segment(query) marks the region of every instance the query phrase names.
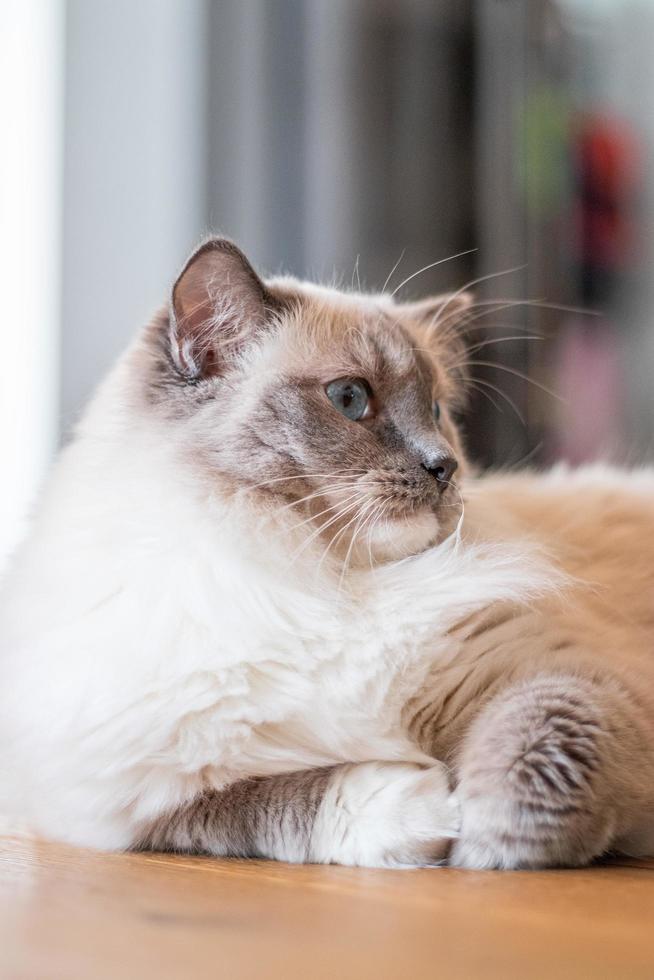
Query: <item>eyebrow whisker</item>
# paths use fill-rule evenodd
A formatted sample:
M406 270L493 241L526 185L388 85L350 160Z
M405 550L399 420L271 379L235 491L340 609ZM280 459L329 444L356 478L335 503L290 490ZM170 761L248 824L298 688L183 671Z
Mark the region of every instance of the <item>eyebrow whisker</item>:
M425 272L440 265L451 261L457 258L474 253L479 249L472 248L453 254L423 267L404 279L390 294L391 298L413 279Z
M398 268L401 263L406 251L406 248L403 248L401 252L399 257L391 269L381 289L381 294L384 294L387 287L395 272Z

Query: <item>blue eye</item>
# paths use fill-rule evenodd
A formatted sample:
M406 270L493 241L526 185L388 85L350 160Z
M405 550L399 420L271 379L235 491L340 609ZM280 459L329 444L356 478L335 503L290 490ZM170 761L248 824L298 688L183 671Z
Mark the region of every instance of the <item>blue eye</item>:
M437 422L440 418L441 412L440 405L438 401L434 401L432 406L432 410L434 418Z
M368 385L360 379L353 379L341 378L330 382L325 389L327 396L337 410L347 418L353 421L357 421L363 418L368 412L370 399Z

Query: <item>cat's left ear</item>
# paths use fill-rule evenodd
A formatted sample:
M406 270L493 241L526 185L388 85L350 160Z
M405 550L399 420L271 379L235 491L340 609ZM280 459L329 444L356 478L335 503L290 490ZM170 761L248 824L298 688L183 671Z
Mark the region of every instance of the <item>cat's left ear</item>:
M170 306L170 338L172 358L179 373L188 380L220 375L229 363L264 326L274 311L276 301L242 252L229 239L213 238L205 242L191 255L173 287Z
M418 324L426 331L428 339L444 333L446 329L463 323L474 302L473 294L468 292L456 292L433 296L414 302L395 304L400 316L408 318Z

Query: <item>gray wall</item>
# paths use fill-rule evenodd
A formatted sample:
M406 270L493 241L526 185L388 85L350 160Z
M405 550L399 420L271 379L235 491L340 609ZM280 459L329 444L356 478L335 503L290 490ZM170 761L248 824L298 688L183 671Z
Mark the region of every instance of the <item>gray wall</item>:
M67 0L63 269L63 328L61 352L61 408L64 433L76 416L98 379L135 331L165 298L167 288L184 255L206 228L208 6L203 0Z

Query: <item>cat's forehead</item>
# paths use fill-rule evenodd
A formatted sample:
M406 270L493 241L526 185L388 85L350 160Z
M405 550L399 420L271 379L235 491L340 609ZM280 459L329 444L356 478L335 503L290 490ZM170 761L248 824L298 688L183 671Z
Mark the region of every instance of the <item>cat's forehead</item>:
M317 308L331 309L335 312L354 314L358 311L371 311L381 306L389 305L390 301L388 294L361 293L339 289L334 286L304 281L289 277L280 277L268 281L268 285L284 294L298 296L308 305L313 305Z
M344 370L358 369L381 373L405 374L415 372L417 366L415 341L405 323L401 322L387 296L345 293L328 287L294 283L296 300L286 319L285 346L289 352L292 347L303 357L322 360L326 370L333 370L338 364Z

